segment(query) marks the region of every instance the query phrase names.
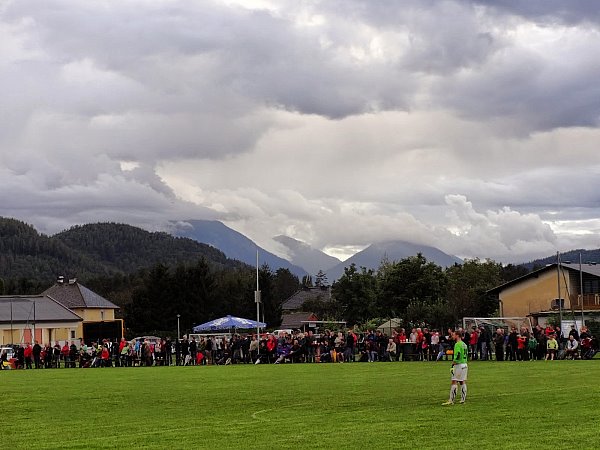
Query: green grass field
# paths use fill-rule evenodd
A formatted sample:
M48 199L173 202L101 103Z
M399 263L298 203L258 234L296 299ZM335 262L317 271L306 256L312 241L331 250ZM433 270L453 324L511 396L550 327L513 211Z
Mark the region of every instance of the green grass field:
M600 363L593 361L524 362L471 362L469 368L469 395L467 404L442 407L449 390L449 363L385 363L265 365L251 366L165 367L113 369L85 369L0 372L0 426L3 448L232 448L245 449L266 448L415 448L462 448L600 448L598 429Z

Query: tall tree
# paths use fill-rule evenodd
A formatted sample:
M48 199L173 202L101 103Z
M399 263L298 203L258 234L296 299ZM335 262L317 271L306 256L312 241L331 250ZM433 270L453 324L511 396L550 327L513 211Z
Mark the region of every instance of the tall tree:
M133 334L160 330L164 330L165 325L163 312L163 303L172 300L167 296L173 292L172 278L167 267L161 264L157 264L150 270L145 278L141 287L134 292L131 304L126 307L125 316L126 324Z
M256 273L254 269L250 268L243 268L238 270L221 271L217 274L214 296L214 313L215 317L220 317L228 314L249 318L254 317L256 310L254 298L254 292L256 288Z
M316 276L315 282L315 286L320 287L324 287L328 285L328 279L326 274L323 270L319 270Z
M308 275L306 275L302 277L302 286L305 287L313 287L313 281L312 276Z
M279 268L275 273L273 280L273 290L275 298L282 302L282 303L295 293L300 287L300 283L298 277L290 272L289 268Z
M390 316L402 316L411 303L418 302L433 303L444 297L446 286L446 277L441 267L434 263L429 262L421 253L396 262L382 261L377 277L377 290L379 314L383 317Z
M518 265L508 264L501 267L501 282L508 282L520 277L528 274L529 270L523 265Z
M205 259L201 259L195 265L189 266L181 265L176 268L173 279L172 294L172 303L163 305L163 311L168 314L170 319L175 318L177 314L181 315L181 325L183 330L190 331L193 326L207 321L212 319L213 301L213 296L215 281L213 274Z
M376 278L373 270L362 267L359 272L354 263L350 267L346 267L342 276L332 287L332 294L341 307L344 318L348 325L352 325L363 322L372 317L376 300Z
M485 317L492 315L496 310L498 306L494 297L487 296L486 292L502 282L501 275L502 265L488 259L484 261L477 259L472 259L450 267L445 271L448 279L447 300L453 316L457 321L466 316Z

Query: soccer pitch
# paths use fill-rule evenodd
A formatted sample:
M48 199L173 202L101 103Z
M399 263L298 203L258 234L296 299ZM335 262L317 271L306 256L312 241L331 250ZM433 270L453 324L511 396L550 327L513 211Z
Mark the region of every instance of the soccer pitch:
M10 371L0 372L0 424L3 448L229 448L248 449L299 448L386 448L442 449L471 448L598 448L598 410L600 363L593 361L473 362L469 363L469 388L467 404L441 407L449 392L450 362L255 365Z

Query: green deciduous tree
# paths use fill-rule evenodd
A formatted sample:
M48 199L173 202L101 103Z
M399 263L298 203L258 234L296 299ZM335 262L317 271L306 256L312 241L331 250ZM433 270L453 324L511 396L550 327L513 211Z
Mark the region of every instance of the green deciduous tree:
M332 287L332 293L339 304L344 318L350 326L356 323L363 322L372 317L376 302L376 279L374 271L363 267L359 271L354 264L346 268L342 276Z
M377 277L377 304L380 316L400 316L404 315L409 305L415 302L433 303L444 297L446 286L446 277L441 267L432 262L428 262L422 254L415 255L396 262L383 261L379 269Z
M448 283L446 298L454 318L458 320L465 316L486 317L492 315L496 310L498 306L495 298L485 293L502 282L501 275L502 268L501 264L488 260L471 259L448 268L446 272Z
M289 269L285 268L279 268L275 273L273 280L273 286L274 296L282 302L283 302L295 293L300 287L300 283L298 277L291 273Z

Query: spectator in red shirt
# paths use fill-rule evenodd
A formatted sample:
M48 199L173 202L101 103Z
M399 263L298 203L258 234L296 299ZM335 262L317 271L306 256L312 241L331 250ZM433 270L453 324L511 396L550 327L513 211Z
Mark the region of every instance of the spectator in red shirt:
M119 354L121 354L123 349L127 344L127 342L124 337L122 337L119 344Z
M526 346L527 338L525 335L521 334L517 336L517 360L520 361L526 360Z
M269 334L266 344L266 346L268 354L269 362L270 362L274 361L275 357L275 353L277 346L277 341L274 335L273 334Z
M102 360L101 366L104 367L109 367L110 352L109 351L107 345L105 345L102 347L101 356L101 362Z
M424 335L421 328L417 328L416 331L416 350L418 354L418 360L423 360L423 351L422 344L424 339Z
M478 356L477 347L479 335L475 326L472 326L472 331L470 335L469 342L470 357L473 361L474 360L478 359Z
M27 343L25 348L24 350L25 368L28 369L32 369L32 356L33 352L32 347L30 343Z
M65 343L61 350L61 358L63 359L65 368L68 368L70 364L69 353L70 355L70 345L68 341L65 341Z

